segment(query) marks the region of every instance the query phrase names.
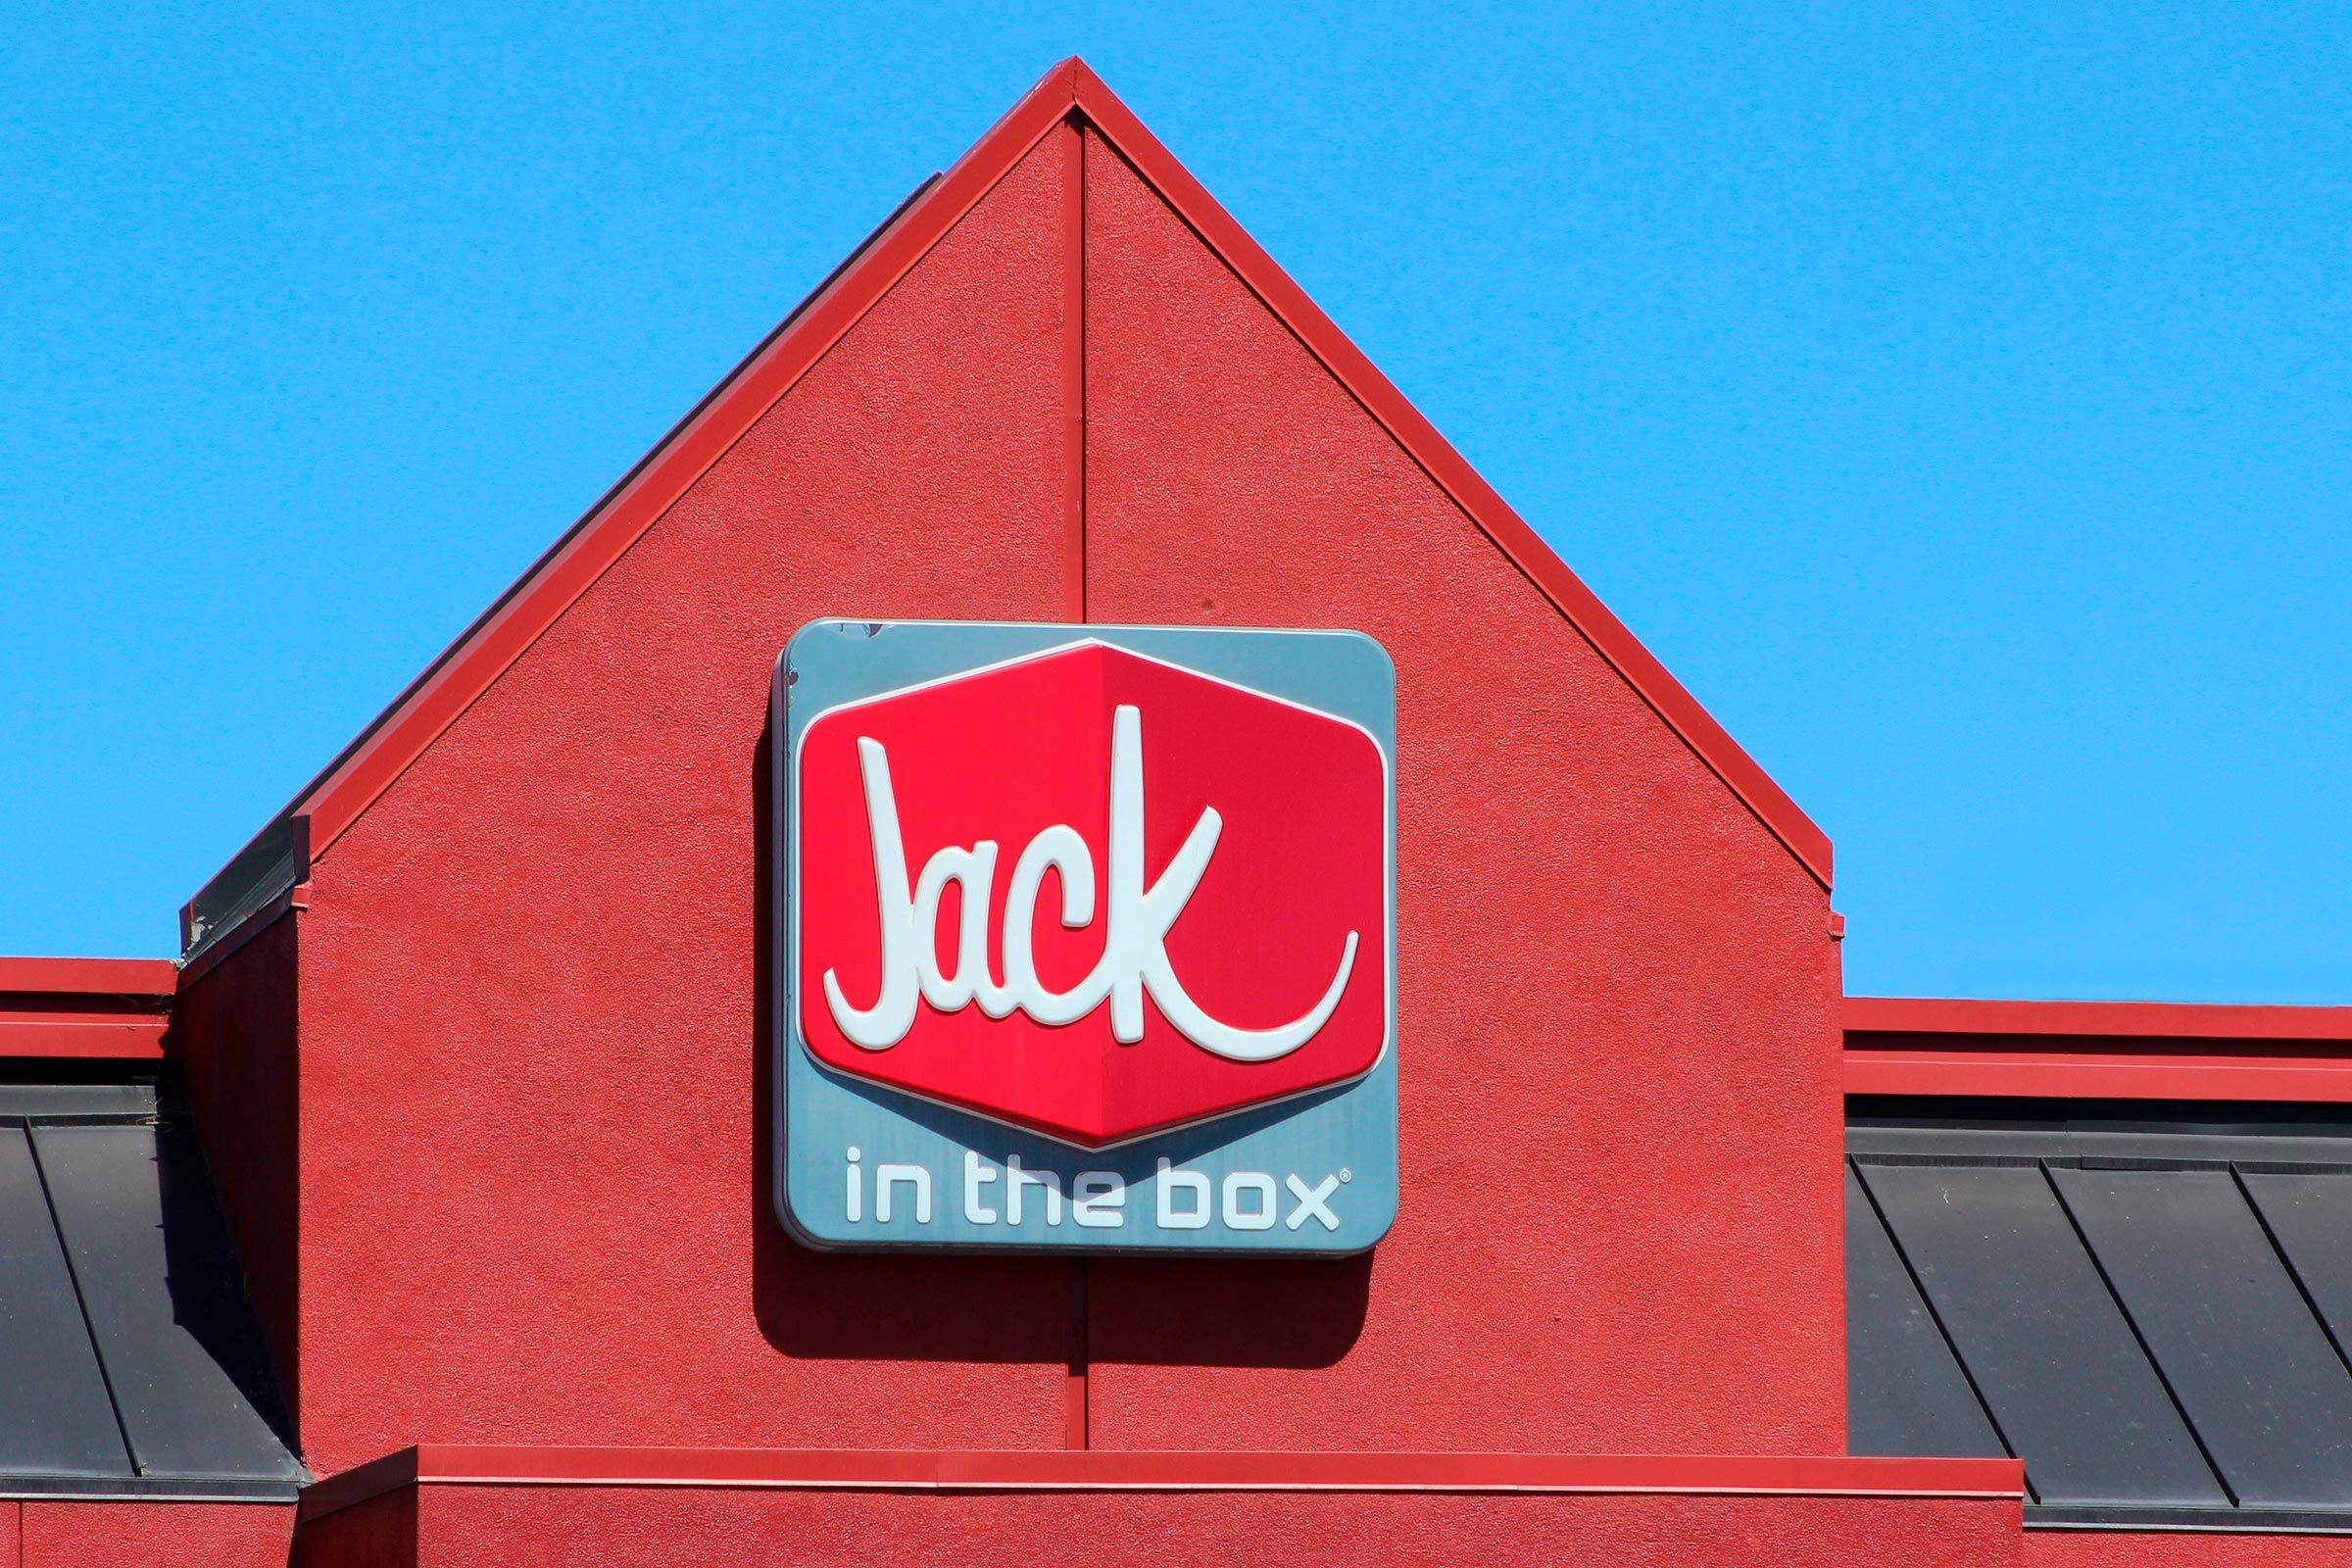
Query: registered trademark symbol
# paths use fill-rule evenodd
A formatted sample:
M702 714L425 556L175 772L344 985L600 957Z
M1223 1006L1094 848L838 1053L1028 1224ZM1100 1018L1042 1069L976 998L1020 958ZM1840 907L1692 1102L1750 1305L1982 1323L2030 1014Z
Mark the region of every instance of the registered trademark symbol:
M1351 1182L1352 1178L1351 1170L1344 1167L1339 1173L1339 1178L1342 1183L1347 1183Z

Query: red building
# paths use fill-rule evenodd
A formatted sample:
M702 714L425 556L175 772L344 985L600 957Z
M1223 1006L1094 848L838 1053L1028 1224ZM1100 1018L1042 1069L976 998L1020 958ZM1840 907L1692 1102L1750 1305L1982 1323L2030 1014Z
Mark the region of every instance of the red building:
M1177 1561L2043 1564L2352 1562L2352 1010L1847 1001L1828 840L1083 65L1069 62L921 190L191 902L178 964L16 959L0 976L0 1563L392 1564ZM771 1210L770 667L797 628L827 617L1356 628L1394 658L1399 1217L1375 1250L1343 1260L863 1255L805 1250Z

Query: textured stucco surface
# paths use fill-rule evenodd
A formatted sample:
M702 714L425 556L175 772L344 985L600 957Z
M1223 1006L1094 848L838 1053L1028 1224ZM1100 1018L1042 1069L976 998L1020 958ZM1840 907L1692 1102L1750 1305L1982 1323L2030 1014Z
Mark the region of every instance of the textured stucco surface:
M416 1441L1031 1446L1059 1441L1065 1286L1058 1264L818 1257L785 1240L767 1202L762 747L771 662L795 628L819 615L1051 619L1061 609L1060 235L1063 159L1048 144L1016 171L520 659L320 860L303 938L304 1434L314 1467L335 1470Z
M296 1515L293 1504L28 1500L21 1503L0 1502L0 1510L21 1509L21 1568L280 1568L287 1562ZM0 1544L0 1568L13 1563L4 1544Z
M1097 1445L1148 1447L1518 1446L1589 1451L1841 1451L1843 1408L1838 970L1822 888L1318 363L1121 160L1088 159L1088 595L1099 619L1353 626L1382 640L1396 662L1401 1212L1363 1279L1336 1270L1098 1265L1093 1284Z

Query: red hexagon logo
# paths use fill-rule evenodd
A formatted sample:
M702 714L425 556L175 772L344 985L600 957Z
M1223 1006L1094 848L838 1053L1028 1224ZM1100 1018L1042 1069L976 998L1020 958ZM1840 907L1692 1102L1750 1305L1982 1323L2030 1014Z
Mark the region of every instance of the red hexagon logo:
M830 709L806 726L794 763L796 894L791 908L799 1031L814 1057L834 1070L1087 1147L1101 1147L1343 1083L1368 1072L1387 1048L1390 1010L1388 761L1372 735L1348 720L1122 649L1089 641Z

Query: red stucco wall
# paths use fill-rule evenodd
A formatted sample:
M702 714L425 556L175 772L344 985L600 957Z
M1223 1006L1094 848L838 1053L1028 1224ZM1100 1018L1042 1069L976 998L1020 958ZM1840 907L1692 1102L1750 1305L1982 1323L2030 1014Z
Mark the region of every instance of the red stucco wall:
M1368 1270L1098 1266L1094 1282L1097 1443L1149 1447L1519 1446L1583 1451L1842 1451L1843 1386L1838 973L1823 889L1125 163L1089 157L1087 565L1089 613L1097 619L1351 626L1380 638L1398 666L1398 935L1403 1208ZM1334 1366L1312 1351L1340 1345L1358 1297L1364 1327ZM1311 1353L1266 1352L1285 1336Z
M1070 135L1047 140L320 857L301 939L301 1429L313 1466L331 1472L413 1441L1018 1446L1064 1442L1070 1275L1054 1261L818 1257L788 1243L767 1211L760 744L770 662L811 616L1062 618ZM1099 142L1085 200L1085 606L1094 618L1359 626L1384 640L1398 664L1403 1220L1372 1258L1332 1265L1085 1264L1092 1441L1103 1446L1837 1452L1842 1446L1837 976L1823 889L1390 439Z
M758 833L770 665L791 631L817 614L1049 619L1061 606L1061 154L1050 143L1019 169L515 664L320 860L303 937L303 1432L313 1466L333 1471L415 1441L1027 1446L1058 1442L1065 1351L1063 1276L1031 1262L819 1257L786 1241L767 1201L764 848Z
M0 1501L0 1510L21 1511L21 1568L281 1568L287 1561L296 1517L293 1504L213 1503L140 1500L104 1502L61 1500ZM0 1530L0 1568L19 1568L7 1549L8 1535Z

